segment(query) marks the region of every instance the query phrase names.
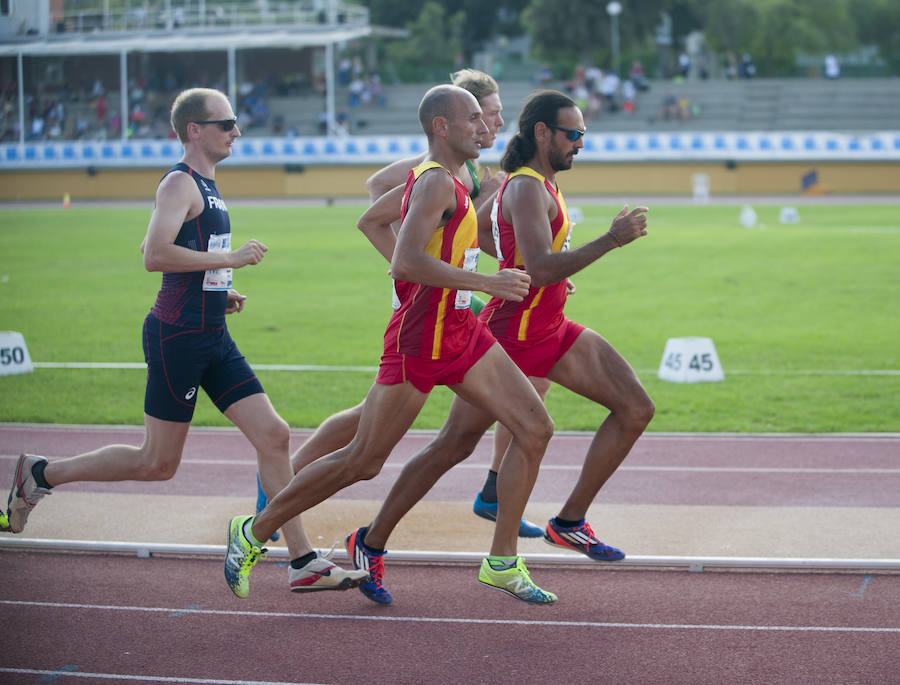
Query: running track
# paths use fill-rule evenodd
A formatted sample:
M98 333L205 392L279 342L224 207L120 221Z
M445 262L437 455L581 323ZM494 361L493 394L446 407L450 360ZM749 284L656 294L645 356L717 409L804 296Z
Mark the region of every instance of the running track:
M474 565L388 563L386 579L396 598L390 607L375 606L357 592L290 595L284 585L287 571L281 561L262 562L253 573L251 598L237 601L223 584L221 558L48 552L0 547L0 619L4 627L0 682L341 683L759 683L900 683L900 576L894 572L685 571L529 563L535 581L561 596L553 607L532 607L476 584ZM606 486L590 516L603 521L606 536L631 554L777 555L900 560L900 436L647 436ZM129 511L155 501L159 511L181 505L178 531L155 529L159 538L223 544L225 516L217 513L208 532L197 510L224 506L239 513L252 505L253 460L235 431L194 430L181 472L167 484L67 485L34 512L25 536L35 539L157 539L133 525ZM465 513L490 458L487 440L468 463L450 473L410 515L412 529L395 535L392 552L424 538L417 522L438 511L439 534L417 548L482 551L491 525ZM115 441L140 442L139 430L0 424L0 479L8 483L16 454L23 449L58 457ZM535 519L551 514L571 484L589 435L555 436L527 513ZM384 495L400 465L432 435L418 432L404 440L381 475L334 498L312 528L327 528L326 521L348 510L359 518ZM530 541L521 545L526 555L554 550Z

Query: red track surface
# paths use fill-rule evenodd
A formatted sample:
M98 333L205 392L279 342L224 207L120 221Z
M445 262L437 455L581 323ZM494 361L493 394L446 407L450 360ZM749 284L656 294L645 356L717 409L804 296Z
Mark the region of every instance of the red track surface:
M29 669L30 674L0 671L2 682L37 682L41 672L65 671L150 678L163 682L205 682L400 683L788 683L799 685L900 682L900 576L837 574L699 573L664 571L533 569L534 577L546 586L578 589L578 599L547 607L529 606L475 583L472 567L388 566L390 583L403 591L390 607L375 606L356 591L296 596L260 592L244 601L236 600L224 586L221 560L118 557L5 552L0 556L5 580L0 615L5 626L4 669ZM253 574L255 584L283 583L286 570L273 563L264 563ZM60 676L54 682L94 682Z
M357 592L292 595L285 591L286 567L263 561L253 573L251 598L237 601L224 585L221 559L125 556L0 550L0 621L4 627L0 683L58 682L343 683L783 683L798 684L900 683L900 574L640 571L605 567L530 567L536 583L564 596L554 607L531 607L476 583L474 566L388 564L386 580L396 599L390 607L375 606ZM900 504L897 438L646 436L641 439L624 467L603 490L604 503L699 504L897 508ZM85 491L247 496L255 466L245 443L230 430L194 431L179 476L167 483L82 484L65 487ZM139 442L141 433L126 428L109 432L63 427L0 426L0 482L8 482L15 453L25 449L60 457L114 441ZM539 501L558 501L570 486L582 456L585 436L555 437L534 496ZM456 468L428 496L439 501L468 501L479 484L490 452L486 441L472 459L478 468ZM403 441L380 478L351 487L339 497L381 499L401 463L432 436L415 434Z

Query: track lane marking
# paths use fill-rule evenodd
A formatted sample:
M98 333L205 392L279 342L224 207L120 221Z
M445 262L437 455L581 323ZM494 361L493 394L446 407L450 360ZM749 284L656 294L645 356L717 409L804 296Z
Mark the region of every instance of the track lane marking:
M0 667L0 673L44 676L37 682L50 682L71 677L143 682L179 683L205 685L318 685L314 683L298 683L291 681L226 680L219 679L161 676L139 675L74 671L66 668L57 670Z
M328 620L372 621L390 623L433 623L503 626L519 625L548 627L611 628L665 630L710 630L770 632L881 633L900 634L900 627L856 626L802 626L723 624L677 624L577 621L562 621L436 617L411 617L291 612L271 612L210 609L181 609L169 607L151 607L45 602L18 600L0 600L0 605L40 608L159 613L181 612L185 614L266 618L290 618Z

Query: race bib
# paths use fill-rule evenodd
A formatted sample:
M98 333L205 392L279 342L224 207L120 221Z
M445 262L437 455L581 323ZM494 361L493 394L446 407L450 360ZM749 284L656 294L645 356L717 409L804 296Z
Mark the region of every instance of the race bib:
M396 288L396 283L392 278L392 308L394 311L399 310L402 304L397 293Z
M499 225L498 218L499 204L496 199L495 199L492 205L491 213L492 231L496 252L496 256L499 262L503 260L502 252L500 246Z
M207 270L204 277L203 286L203 291L226 291L230 289L232 285L232 267L225 267L217 269ZM226 234L216 234L210 235L207 251L211 253L231 253L231 233Z
M480 248L469 248L465 250L464 260L462 268L466 271L473 272L476 270ZM471 290L458 290L456 295L455 306L456 309L466 309L470 307L472 295Z

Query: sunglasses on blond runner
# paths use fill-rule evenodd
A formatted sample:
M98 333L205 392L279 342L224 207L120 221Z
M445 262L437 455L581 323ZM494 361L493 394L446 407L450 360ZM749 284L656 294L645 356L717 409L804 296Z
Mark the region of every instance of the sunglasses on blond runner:
M555 125L549 125L549 127L553 129L558 130L565 132L565 136L568 140L573 142L576 141L584 135L585 131L580 130L576 129L571 129Z
M199 121L195 121L191 122L199 125L214 124L218 124L222 129L225 132L231 131L236 125L236 118L230 118L232 119L213 120Z

